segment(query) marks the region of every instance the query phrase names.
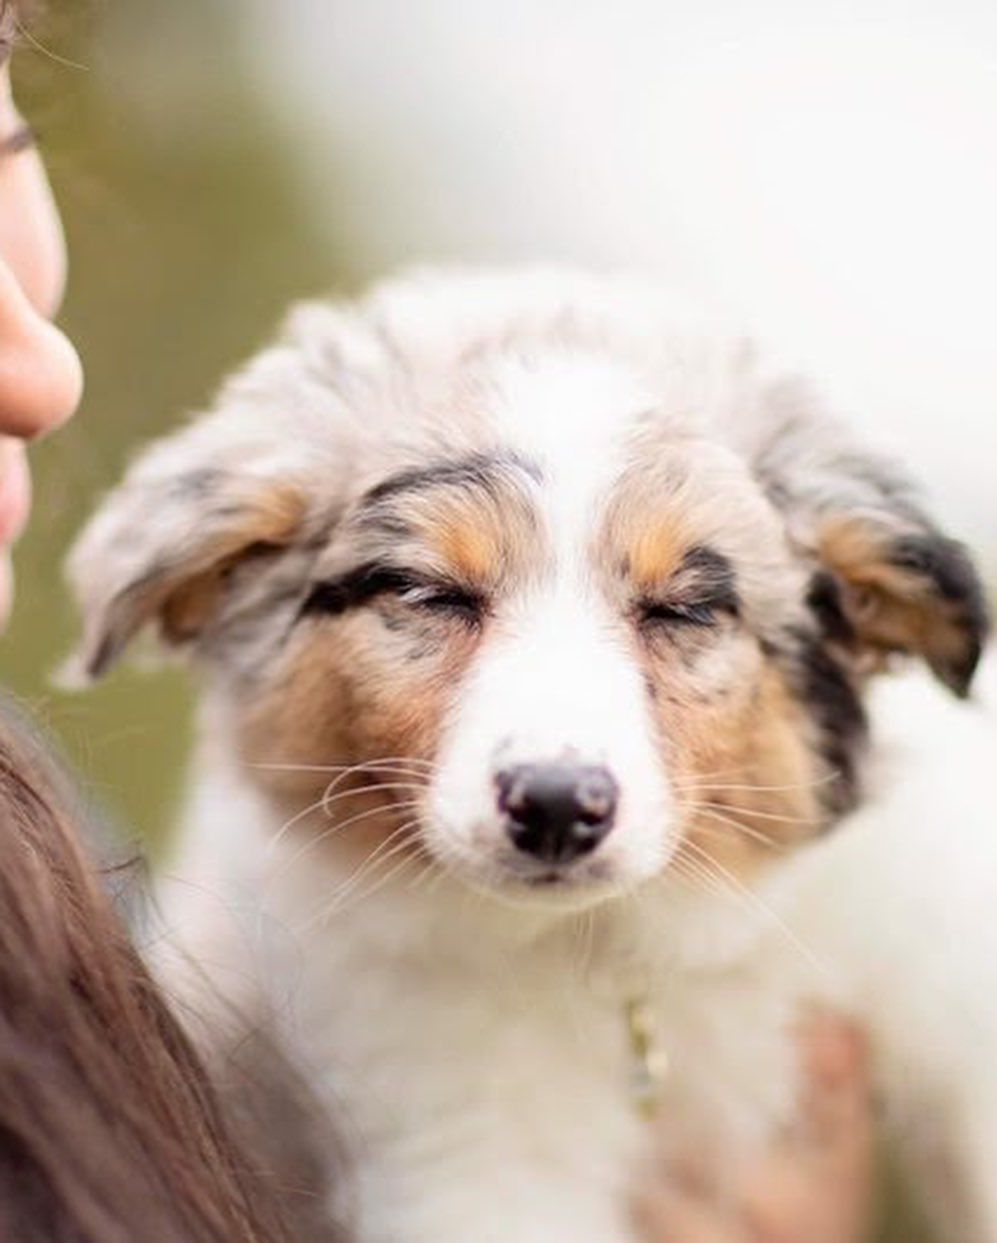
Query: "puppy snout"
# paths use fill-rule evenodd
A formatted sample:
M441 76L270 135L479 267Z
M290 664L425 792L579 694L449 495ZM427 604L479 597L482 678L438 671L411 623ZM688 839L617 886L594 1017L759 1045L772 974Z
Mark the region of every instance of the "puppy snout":
M618 802L618 785L605 767L572 763L521 764L503 770L496 775L498 807L506 818L506 830L516 848L544 863L565 864L592 851L611 829Z

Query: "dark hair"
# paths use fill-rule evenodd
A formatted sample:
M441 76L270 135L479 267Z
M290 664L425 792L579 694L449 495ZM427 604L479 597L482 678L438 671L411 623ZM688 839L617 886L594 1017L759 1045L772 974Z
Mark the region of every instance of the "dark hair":
M132 1243L139 1238L150 1243L271 1243L292 1238L273 1179L231 1124L202 1063L144 966L86 857L49 760L0 717L0 1237L11 1243Z

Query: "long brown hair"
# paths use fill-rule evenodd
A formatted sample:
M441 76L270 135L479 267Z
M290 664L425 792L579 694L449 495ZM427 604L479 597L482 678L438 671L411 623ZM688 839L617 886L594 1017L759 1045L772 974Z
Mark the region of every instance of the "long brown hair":
M20 730L0 717L0 1237L11 1243L58 1243L81 1240L97 1243L219 1243L223 1240L268 1243L291 1238L274 1182L233 1129L198 1055L165 1004L87 858L50 761Z

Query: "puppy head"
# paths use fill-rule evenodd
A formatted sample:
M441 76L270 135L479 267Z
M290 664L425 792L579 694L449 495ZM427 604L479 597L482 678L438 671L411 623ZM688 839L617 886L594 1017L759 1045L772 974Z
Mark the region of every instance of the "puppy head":
M332 849L392 832L477 886L554 902L587 903L633 887L669 867L705 877L717 866L741 872L828 825L858 798L865 680L897 652L922 657L955 693L966 694L987 628L981 593L965 552L930 525L904 481L863 453L793 385L768 381L742 350L713 347L642 292L556 274L411 278L380 289L354 312L312 306L298 313L285 336L224 390L215 412L143 457L85 531L70 564L88 624L83 659L90 674L102 673L139 628L154 624L167 644L190 651L227 707L234 749L250 781L287 816L314 806L341 822Z

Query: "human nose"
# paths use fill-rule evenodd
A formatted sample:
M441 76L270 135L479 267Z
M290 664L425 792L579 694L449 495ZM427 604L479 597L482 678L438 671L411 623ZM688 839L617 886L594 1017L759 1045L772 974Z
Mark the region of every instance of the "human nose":
M80 399L83 381L81 365L75 350L64 334L35 310L9 268L0 261L0 433L22 439L30 439L61 424L73 413Z

